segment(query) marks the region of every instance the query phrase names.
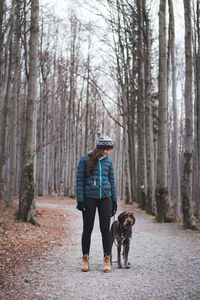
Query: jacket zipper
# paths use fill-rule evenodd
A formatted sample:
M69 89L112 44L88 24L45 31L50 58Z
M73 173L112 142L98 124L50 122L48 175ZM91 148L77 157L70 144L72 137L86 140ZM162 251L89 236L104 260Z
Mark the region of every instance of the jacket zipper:
M101 169L101 164L99 159L99 163L100 175L100 186L102 184L102 180ZM100 200L102 196L102 191L100 187Z

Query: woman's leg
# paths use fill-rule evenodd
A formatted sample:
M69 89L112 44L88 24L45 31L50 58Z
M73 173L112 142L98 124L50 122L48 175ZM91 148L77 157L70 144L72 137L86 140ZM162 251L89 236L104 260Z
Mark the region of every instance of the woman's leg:
M82 251L83 255L87 254L89 255L90 246L91 238L91 234L93 229L95 216L96 208L96 199L86 199L86 208L87 208L85 212L83 212L83 224L82 243Z
M98 210L99 216L100 228L102 236L103 248L104 252L104 256L109 255L111 255L111 247L112 239L110 230L110 226L111 214L112 206L111 202L107 199L99 199L98 202Z

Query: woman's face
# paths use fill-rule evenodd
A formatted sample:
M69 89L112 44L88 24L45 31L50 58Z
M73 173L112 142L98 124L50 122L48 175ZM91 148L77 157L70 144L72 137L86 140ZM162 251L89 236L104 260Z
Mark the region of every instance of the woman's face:
M105 149L102 154L104 156L109 154L110 150L111 149Z

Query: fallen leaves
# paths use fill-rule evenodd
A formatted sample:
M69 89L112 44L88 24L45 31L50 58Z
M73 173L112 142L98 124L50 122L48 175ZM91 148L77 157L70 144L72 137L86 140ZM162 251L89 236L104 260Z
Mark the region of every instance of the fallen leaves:
M2 225L2 233L0 233L0 288L5 290L9 288L9 283L10 285L15 274L15 270L31 262L45 252L56 246L61 246L63 238L66 238L70 233L66 225L70 218L58 209L46 207L38 207L36 210L36 218L41 226L39 227L28 223L16 221L15 216L19 201L15 200L12 208L5 209L5 203L0 202L0 222ZM50 199L47 197L40 197L39 200L45 203L47 202L72 201L65 198L55 197Z

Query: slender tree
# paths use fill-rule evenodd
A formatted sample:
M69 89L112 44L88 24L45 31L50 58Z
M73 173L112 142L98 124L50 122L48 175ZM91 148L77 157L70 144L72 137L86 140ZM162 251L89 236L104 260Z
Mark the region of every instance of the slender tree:
M176 220L180 220L180 182L179 161L179 153L178 149L179 145L178 146L179 138L178 120L177 111L177 105L176 84L177 86L176 77L176 71L175 50L175 34L174 13L173 4L172 0L168 0L169 8L169 27L170 48L169 50L171 58L172 74L172 90L173 112L173 125L172 146L172 157L173 179L173 195L175 206L175 214Z
M18 87L20 76L20 52L21 54L20 47L20 33L21 35L20 28L21 24L20 23L20 16L21 0L17 0L16 3L16 14L15 29L14 31L15 35L14 40L13 59L15 68L14 71L13 84L11 102L11 109L12 107L11 116L11 122L12 126L11 131L11 137L10 141L11 145L10 147L11 151L10 158L10 172L9 176L8 193L7 205L10 206L12 205L14 190L15 192L15 184L17 172L16 171L17 139L17 101L19 90L18 92Z
M145 109L145 121L146 129L145 127L146 132L145 136L146 142L146 151L147 173L147 186L146 207L146 211L151 214L155 214L155 195L154 172L154 155L153 134L152 101L152 92L151 88L152 86L151 63L151 33L149 16L147 10L146 5L146 1L144 4L144 8L143 13L144 11L145 29L144 39L145 49Z
M19 201L19 208L17 216L18 219L22 220L36 224L34 217L35 205L35 198L34 175L34 161L35 139L36 113L37 89L37 78L38 56L38 48L39 28L38 24L39 10L39 0L31 0L31 29L30 33L29 54L29 65L28 88L27 102L26 123L26 129L25 134L23 155L22 166L22 170L20 190Z
M160 222L165 222L169 221L169 211L168 188L168 110L167 87L167 67L166 44L166 0L160 0L159 17L159 77L158 81L159 99L158 125L158 147L157 170L157 178L156 193L157 215L157 220Z
M196 199L195 197L196 203L195 216L200 217L200 1L198 0L196 3L196 40L195 47L196 51L195 68L195 86L196 94L195 92L196 110L196 138L197 158L198 166L197 164L198 169L197 174L197 192Z
M2 73L3 67L2 69L3 65L3 49L4 39L4 35L3 22L4 16L5 4L5 0L0 0L0 90L1 92L2 84ZM0 104L1 106L1 102L0 100Z
M138 129L138 148L137 171L137 200L139 205L142 209L146 209L146 191L147 185L146 170L146 159L145 128L145 68L144 64L145 60L144 47L144 39L143 35L144 29L144 22L143 18L144 14L144 8L145 4L144 1L137 0L137 5L138 27L138 84L138 99L137 104L138 116L137 116L139 128Z
M184 0L185 29L185 125L184 148L184 165L182 178L181 191L182 200L183 220L183 225L185 229L187 228L194 229L196 224L194 219L192 203L192 173L193 151L193 113L192 90L192 44L191 9L191 0Z
M3 65L0 65L0 76L3 76L0 79L0 107L1 111L0 130L1 137L0 162L0 198L2 198L4 190L5 182L5 175L6 153L7 153L6 149L7 135L6 137L8 111L9 105L9 95L11 83L11 76L12 60L12 56L10 52L12 49L12 41L13 27L15 16L15 0L12 1L9 19L6 25L8 29L8 33L6 35L4 30L1 28L0 31L3 30L0 34L0 41L2 40L3 44L0 47L4 46L1 53L0 49L0 63ZM2 12L4 12L4 7L1 7L0 14L0 22L4 21L3 20ZM4 5L4 1L0 4ZM4 42L4 36L6 37ZM1 22L0 25L2 27ZM4 53L4 58L3 56Z
M90 89L90 67L91 55L90 51L91 47L90 35L89 37L88 49L87 64L87 79L86 96L86 105L85 122L85 140L84 147L84 151L86 154L89 149L88 148L88 121L89 107Z

